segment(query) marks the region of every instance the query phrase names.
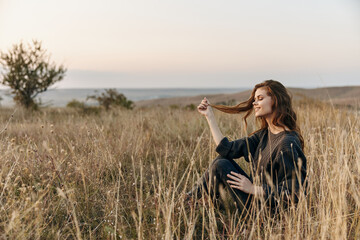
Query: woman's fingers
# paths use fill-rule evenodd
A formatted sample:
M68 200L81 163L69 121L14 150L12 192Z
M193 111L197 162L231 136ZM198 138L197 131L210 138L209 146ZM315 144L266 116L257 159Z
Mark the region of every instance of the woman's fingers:
M240 178L237 177L230 174L227 174L227 177L232 179L236 181L240 181Z
M234 175L240 178L244 176L239 173L231 171L230 173L233 175Z
M240 185L240 182L236 181L227 180L228 183L235 185Z
M228 177L234 180L240 181L243 176L243 175L233 172L230 173L232 174L227 174L227 178Z
M203 102L201 103L210 104L208 100L205 98L201 101Z
M239 173L231 171L230 173L237 176L243 176Z
M240 189L238 190L243 190L240 186L234 185L230 185L231 188Z
M198 108L202 109L206 109L208 107L203 104L199 104Z
M197 108L200 113L204 115L208 114L208 110L210 110L212 109L207 107L209 107L209 103L205 97L198 106Z

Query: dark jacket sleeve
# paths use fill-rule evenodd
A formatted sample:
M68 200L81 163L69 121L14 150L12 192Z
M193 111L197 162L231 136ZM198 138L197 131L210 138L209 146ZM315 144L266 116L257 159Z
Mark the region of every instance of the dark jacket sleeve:
M242 157L244 157L246 161L249 161L249 150L252 155L253 155L259 143L260 139L259 135L257 132L249 137L246 137L232 141L229 141L227 137L225 137L221 140L216 149L216 152L220 154L223 157L229 159L234 159Z
M306 174L306 159L300 147L296 146L291 146L291 148L285 151L281 151L276 159L274 163L275 169L273 173L274 176L269 179L273 179L272 184L263 184L264 194L265 199L268 199L268 203L273 207L276 206L282 202L287 205L292 201L297 204L299 198L300 190L305 190L306 188L305 184Z

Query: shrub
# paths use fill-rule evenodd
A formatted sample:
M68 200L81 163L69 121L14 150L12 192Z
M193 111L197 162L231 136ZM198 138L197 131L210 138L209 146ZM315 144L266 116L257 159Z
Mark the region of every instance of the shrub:
M66 107L75 109L80 112L84 114L97 114L101 111L100 110L98 107L90 106L87 105L83 102L79 101L75 99L73 99L73 100L67 103Z
M99 95L96 95L88 96L87 99L91 99L96 100L99 104L101 106L108 110L113 106L117 106L122 107L128 109L133 109L134 105L133 101L127 99L124 94L120 93L115 89L105 89L105 92L103 92Z
M170 109L179 109L180 108L178 104L172 104L168 107L170 107Z

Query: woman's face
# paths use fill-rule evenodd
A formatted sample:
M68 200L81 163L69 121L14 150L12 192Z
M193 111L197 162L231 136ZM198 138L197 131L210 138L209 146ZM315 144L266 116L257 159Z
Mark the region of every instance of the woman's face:
M255 93L255 99L253 103L253 105L255 113L255 117L267 117L271 115L273 111L272 110L273 101L271 97L267 94L268 92L266 87L260 87L262 88L258 88Z

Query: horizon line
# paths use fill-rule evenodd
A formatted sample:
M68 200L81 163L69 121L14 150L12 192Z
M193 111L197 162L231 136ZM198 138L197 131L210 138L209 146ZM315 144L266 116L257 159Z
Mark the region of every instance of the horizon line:
M72 89L81 90L85 90L90 89L88 90L105 89L127 89L131 90L136 89L166 89L253 89L253 87L238 87L232 86L234 87L205 87L207 88L201 87L97 87L51 87L46 90L46 91L51 90L74 90ZM343 85L341 86L335 85L323 87L313 87L293 86L284 86L287 88L291 88L310 89L331 88L343 88L356 87L360 87L360 83L359 85ZM0 86L0 90L11 90L11 88L6 86Z

